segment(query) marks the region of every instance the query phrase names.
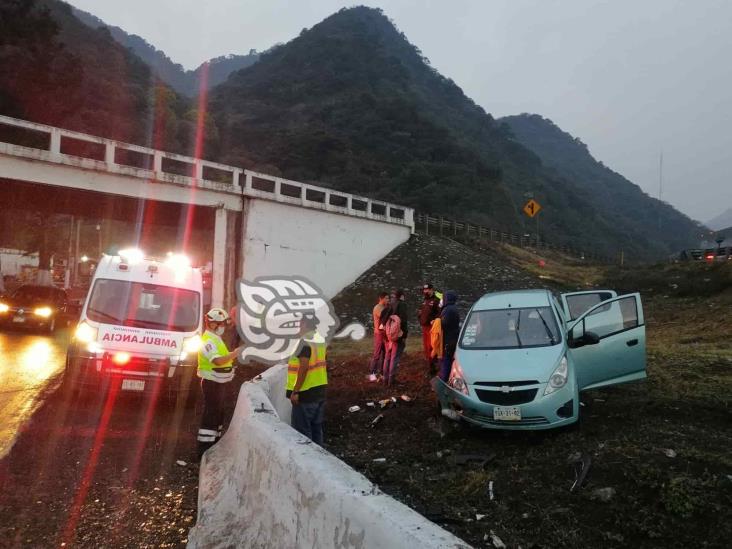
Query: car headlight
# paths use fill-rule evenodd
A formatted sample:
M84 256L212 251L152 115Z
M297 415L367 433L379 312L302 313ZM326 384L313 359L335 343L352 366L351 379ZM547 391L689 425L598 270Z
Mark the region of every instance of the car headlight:
M52 313L52 309L49 307L42 307L34 309L34 314L41 317L46 318L50 317Z
M544 393L545 396L554 392L560 389L566 385L568 377L568 363L565 355L559 363L551 375Z
M453 362L451 371L448 382L448 385L455 390L466 395L469 395L468 386L464 378L464 375L460 366L456 358Z
M82 343L90 343L96 340L97 336L97 329L92 327L84 321L83 321L78 324L74 336L76 340Z
M9 307L8 305L4 303L0 303L0 313L5 313L9 311Z

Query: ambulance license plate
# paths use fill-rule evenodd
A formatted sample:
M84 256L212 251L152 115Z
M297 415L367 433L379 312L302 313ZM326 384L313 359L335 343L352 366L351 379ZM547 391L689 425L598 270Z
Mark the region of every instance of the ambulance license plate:
M21 316L16 316L13 318L13 322L16 323L24 323L25 321L25 317Z
M521 421L521 411L520 407L512 407L494 406L493 412L494 420L505 421Z
M123 379L122 384L122 390L137 391L144 391L145 381L139 380Z

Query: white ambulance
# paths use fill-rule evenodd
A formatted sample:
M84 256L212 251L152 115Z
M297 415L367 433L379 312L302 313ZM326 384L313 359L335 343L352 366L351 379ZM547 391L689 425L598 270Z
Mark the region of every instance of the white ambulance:
M81 313L81 317L68 350L64 383L71 390L90 386L105 392L108 388L128 392L145 392L172 397L186 395L196 374L197 357L202 329L202 278L200 270L192 267L186 256L171 254L161 260L146 258L139 249L123 250L117 255L104 255L97 267Z

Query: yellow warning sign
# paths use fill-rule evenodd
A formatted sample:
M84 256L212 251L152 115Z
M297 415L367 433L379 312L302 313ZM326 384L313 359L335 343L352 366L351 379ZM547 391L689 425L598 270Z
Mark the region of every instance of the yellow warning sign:
M532 218L536 216L542 208L540 204L533 199L530 199L523 208L524 213L528 216Z

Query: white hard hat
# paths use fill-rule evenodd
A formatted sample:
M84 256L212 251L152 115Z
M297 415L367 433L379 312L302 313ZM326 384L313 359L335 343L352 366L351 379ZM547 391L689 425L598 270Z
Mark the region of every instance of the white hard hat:
M226 322L230 318L228 313L224 309L220 308L212 308L205 316L209 321L218 322Z

